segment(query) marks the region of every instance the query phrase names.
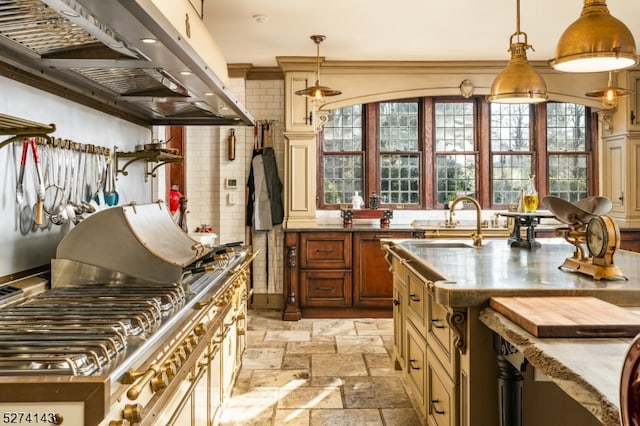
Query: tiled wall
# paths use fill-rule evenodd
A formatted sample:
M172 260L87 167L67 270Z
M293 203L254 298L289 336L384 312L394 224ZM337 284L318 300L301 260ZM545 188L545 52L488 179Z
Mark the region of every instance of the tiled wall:
M252 242L255 249L259 249L260 253L253 263L253 276L254 294L282 294L282 246L283 236L281 226L276 226L271 232L255 231L249 235L249 228L245 227L246 195L246 185L251 163L254 139L252 127L234 126L236 137L236 158L232 162L228 158L228 142L231 126L189 126L187 130L187 161L185 165L187 187L185 191L188 199L188 225L191 233L201 224L211 225L218 236L217 243L226 243L236 241ZM270 144L275 150L279 174L282 181L284 155L283 144L284 85L283 81L245 81L241 79L231 79L231 87L234 93L254 116L256 120L273 122L273 136ZM239 186L235 189L226 188L225 183L228 178L237 180ZM159 194L163 194L164 188L160 188Z
M284 182L283 176L284 164L284 139L283 135L284 121L284 82L275 80L259 80L255 81L247 81L245 105L258 121L269 121L273 123L272 139L270 145L274 148L280 180ZM283 272L283 235L281 225L277 225L271 232L259 231L252 231L253 247L261 250L260 255L255 259L253 271L254 285L254 293L282 294ZM247 164L250 160L253 143L253 133L247 132L247 138L249 146Z

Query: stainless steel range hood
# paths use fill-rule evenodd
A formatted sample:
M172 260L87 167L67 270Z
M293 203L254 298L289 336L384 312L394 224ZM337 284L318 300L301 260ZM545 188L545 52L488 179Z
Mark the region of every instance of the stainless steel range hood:
M227 65L219 49L188 0L0 0L0 73L15 79L72 99L108 113L142 124L153 125L254 125L254 119L228 88Z

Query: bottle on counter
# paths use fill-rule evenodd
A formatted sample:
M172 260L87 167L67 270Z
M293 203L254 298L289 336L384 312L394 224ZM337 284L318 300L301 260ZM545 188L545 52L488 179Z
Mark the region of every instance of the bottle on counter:
M539 200L537 191L535 187L535 175L531 175L524 188L523 193L523 204L525 213L532 213L536 211L539 204Z
M352 209L361 209L364 204L363 198L359 195L359 191L355 191L355 194L352 199Z

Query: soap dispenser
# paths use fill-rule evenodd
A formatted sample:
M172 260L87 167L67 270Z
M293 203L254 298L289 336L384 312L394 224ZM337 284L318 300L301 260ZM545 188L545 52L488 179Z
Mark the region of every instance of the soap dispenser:
M352 208L355 209L361 209L361 208L364 204L363 198L359 195L359 191L355 191L355 194L352 199Z

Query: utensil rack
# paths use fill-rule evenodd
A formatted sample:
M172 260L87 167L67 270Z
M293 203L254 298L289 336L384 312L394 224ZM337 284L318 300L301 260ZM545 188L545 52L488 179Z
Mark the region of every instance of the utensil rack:
M50 143L52 139L48 134L53 132L56 130L56 126L52 124L47 125L7 115L3 114L0 114L0 135L11 136L0 143L0 149L12 142L27 137L43 137Z
M116 146L114 157L115 155L116 177L119 172L124 176L128 176L128 172L126 169L132 164L138 161L145 160L145 182L147 182L149 176L156 177L155 171L162 166L170 163L183 162L183 157L182 156L165 152L161 150L145 150L133 152L122 152L118 151ZM121 168L119 162L119 158L128 159ZM149 163L158 163L150 169L149 168Z

